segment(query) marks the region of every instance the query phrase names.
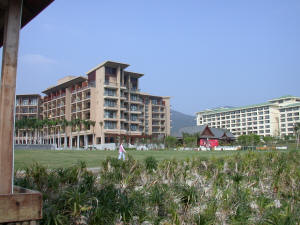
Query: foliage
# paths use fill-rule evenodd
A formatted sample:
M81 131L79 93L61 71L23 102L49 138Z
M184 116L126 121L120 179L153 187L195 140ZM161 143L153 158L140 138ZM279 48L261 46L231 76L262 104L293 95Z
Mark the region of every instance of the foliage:
M145 158L145 161L144 159L146 169L148 172L152 172L152 171L157 169L158 161L152 156L148 156L150 157Z
M176 147L177 142L177 138L172 136L167 136L165 139L165 147L168 148L172 148Z
M197 135L183 134L183 140L184 144L188 147L193 147L197 146Z
M103 162L99 171L93 174L87 170L85 162L79 162L75 165L67 168L48 169L37 163L25 169L21 175L15 174L15 184L23 187L37 190L43 192L43 219L40 224L154 224L299 224L300 220L300 151L279 152L275 151L255 152L251 151L241 154L227 155L217 158L196 157L186 160L172 160L157 161L153 158L149 157L142 163L129 155L126 161L117 160L113 157L109 157Z
M238 143L243 146L252 145L252 146L254 145L258 145L260 142L260 136L255 134L251 134L247 135L242 135L238 137Z

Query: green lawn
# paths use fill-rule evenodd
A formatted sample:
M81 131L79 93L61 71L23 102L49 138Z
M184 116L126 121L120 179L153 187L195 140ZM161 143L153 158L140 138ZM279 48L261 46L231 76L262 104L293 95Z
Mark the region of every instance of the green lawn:
M31 165L35 162L39 163L50 168L67 167L71 166L79 161L85 161L88 167L99 167L102 161L106 159L108 156L113 157L118 157L118 151L74 151L66 150L62 151L48 150L15 150L15 169L21 169L27 167ZM219 157L221 156L237 154L235 151L213 152L182 151L167 150L155 151L144 151L128 150L127 155L129 154L136 159L141 160L149 156L154 156L157 160L172 159L174 158L179 160L188 158L197 157Z

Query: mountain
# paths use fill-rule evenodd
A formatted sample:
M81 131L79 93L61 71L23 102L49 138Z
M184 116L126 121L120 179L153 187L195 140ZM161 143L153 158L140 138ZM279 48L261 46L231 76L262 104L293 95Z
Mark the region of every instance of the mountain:
M189 126L196 126L196 118L195 116L187 115L177 111L171 109L171 135L177 134L175 133L181 128Z

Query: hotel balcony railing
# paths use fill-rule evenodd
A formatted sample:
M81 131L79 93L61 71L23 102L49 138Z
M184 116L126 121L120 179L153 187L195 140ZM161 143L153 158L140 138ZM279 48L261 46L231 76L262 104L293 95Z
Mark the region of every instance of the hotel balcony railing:
M57 96L53 96L51 100L49 101L56 99L66 96L66 94L64 93L62 94Z
M117 83L113 82L105 81L104 84L106 86L117 87Z
M87 89L91 87L92 85L89 84L89 85L82 87L74 89L72 92L73 93L79 92Z
M130 88L131 92L140 92L140 89L136 88L131 88L131 90Z
M104 107L115 108L119 106L116 104L104 104ZM122 107L121 106L121 108L122 108Z

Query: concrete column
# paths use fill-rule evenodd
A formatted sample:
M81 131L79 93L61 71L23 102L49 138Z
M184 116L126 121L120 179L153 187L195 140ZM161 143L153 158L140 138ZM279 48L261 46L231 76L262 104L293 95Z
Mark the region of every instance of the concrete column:
M70 144L69 145L71 150L73 147L73 145L72 140L73 142L72 134L69 139L69 142Z
M77 149L81 148L80 147L80 135L78 133L77 138Z
M68 148L67 147L67 137L65 132L64 141L64 149Z
M84 135L84 148L87 149L88 144L87 135Z

